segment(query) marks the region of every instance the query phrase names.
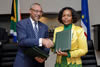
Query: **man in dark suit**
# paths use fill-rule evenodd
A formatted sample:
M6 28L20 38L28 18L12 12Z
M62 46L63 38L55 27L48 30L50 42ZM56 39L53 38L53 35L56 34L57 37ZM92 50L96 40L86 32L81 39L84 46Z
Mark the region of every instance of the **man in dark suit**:
M39 21L40 17L42 16L42 12L43 12L41 7L40 4L36 3L35 3L30 7L29 14L30 12L30 17L21 21L20 20L17 24L16 30L17 28L18 43L19 43L18 46L19 46L17 55L16 56L15 62L14 63L14 67L44 67L44 65L46 58L42 58L37 56L32 59L28 56L23 53L24 48L23 50L23 48L37 46L41 48L43 50L48 54L49 52L49 48L52 47L53 44L51 40L48 39L48 27L44 24Z

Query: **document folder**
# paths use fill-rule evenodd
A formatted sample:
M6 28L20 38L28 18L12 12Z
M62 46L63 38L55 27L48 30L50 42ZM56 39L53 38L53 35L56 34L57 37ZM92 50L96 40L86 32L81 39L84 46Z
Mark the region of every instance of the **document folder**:
M47 59L49 55L44 51L39 48L40 47L35 46L32 48L28 48L25 50L24 51L25 54L29 56L34 58L34 57L38 56L36 57L46 58Z
M57 32L56 35L55 44L54 49L54 51L55 53L57 49L58 51L60 47L61 51L66 51L71 49L71 29L70 29L66 31Z

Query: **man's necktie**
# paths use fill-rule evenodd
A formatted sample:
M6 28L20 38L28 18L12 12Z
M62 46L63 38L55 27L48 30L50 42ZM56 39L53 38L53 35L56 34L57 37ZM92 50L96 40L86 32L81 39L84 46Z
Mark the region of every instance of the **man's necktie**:
M35 35L37 39L38 37L38 33L37 22L35 22L35 28L34 26L35 31Z

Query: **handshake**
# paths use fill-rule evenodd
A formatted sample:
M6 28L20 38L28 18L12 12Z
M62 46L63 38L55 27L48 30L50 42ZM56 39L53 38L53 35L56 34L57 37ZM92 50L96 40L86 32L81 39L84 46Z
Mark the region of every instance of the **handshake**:
M42 45L47 48L49 48L53 47L53 43L50 39L46 38L43 38L42 41Z

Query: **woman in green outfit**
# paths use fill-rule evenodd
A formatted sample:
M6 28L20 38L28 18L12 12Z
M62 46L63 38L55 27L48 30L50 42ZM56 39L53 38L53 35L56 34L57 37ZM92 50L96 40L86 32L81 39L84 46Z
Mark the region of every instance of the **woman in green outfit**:
M82 67L82 63L81 56L83 56L88 52L87 41L85 34L84 36L84 32L83 28L80 27L73 24L74 23L76 23L78 19L78 14L77 13L73 8L69 7L66 7L62 9L59 13L58 17L58 21L63 24L63 25L56 28L55 27L53 41L55 45L56 32L57 33L58 32L65 31L71 29L71 36L72 34L71 39L71 49L70 50L65 52L61 51L61 50L60 48L57 52L56 50L57 57L55 67Z

